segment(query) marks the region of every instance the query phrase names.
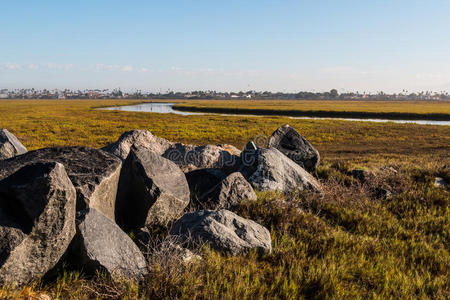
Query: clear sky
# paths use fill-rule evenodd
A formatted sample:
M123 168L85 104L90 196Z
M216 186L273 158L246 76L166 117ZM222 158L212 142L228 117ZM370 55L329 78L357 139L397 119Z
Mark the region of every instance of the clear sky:
M450 0L352 0L277 0L246 0L234 1L196 0L124 1L106 0L50 1L0 0L0 88L113 88L120 87L124 90L167 91L213 90L224 91L254 90L287 91L309 90L322 91L336 88L340 91L382 91L390 92L430 90L435 91L450 91Z

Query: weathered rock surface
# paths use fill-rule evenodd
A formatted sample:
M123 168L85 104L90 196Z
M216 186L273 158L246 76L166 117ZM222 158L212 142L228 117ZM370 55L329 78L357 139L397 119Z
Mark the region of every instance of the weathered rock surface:
M27 152L27 150L19 140L10 132L6 129L1 129L0 132L0 160L5 159L7 159Z
M180 217L186 207L189 203L190 197L189 188L184 174L176 164L147 149L139 149L133 147L124 163L119 184L119 190L117 202L117 219L120 225L125 228L139 228L153 224L166 225L167 223Z
M211 209L215 210L220 209L234 209L244 200L256 201L257 197L252 187L243 176L240 172L234 172L228 176L218 184L200 197L198 201L200 205L199 209Z
M270 232L266 228L255 222L241 217L227 210L222 209L218 211L204 210L188 213L175 223L171 231L171 234L178 237L183 241L189 241L188 245L193 245L197 242L202 243L208 243L212 248L227 254L236 255L246 252L252 249L256 249L261 252L270 253L272 248Z
M95 209L94 208L77 213L77 232L71 245L70 254L70 259L74 265L81 267L86 273L93 274L97 271L104 271L109 275L141 280L147 273L147 266L145 258L136 245L114 222Z
M277 149L299 165L303 168L309 172L314 172L319 164L320 158L319 152L310 143L293 128L288 125L284 125L276 130L269 139L268 148L272 147Z
M75 189L66 173L63 165L55 162L30 164L14 172L9 176L0 181L0 283L21 285L40 278L48 271L55 266L68 247L75 233L75 214L76 194Z
M200 196L206 193L213 187L220 183L224 179L226 178L226 174L218 169L213 169L210 168L206 169L199 169L186 173L185 175L190 189L191 201L196 202Z
M260 152L260 148L252 141L249 141L244 148L240 155L241 165L239 171L247 178L256 171L258 160L258 156Z
M103 150L116 156L125 161L129 153L132 146L139 148L147 149L155 152L161 155L173 144L165 139L154 136L152 133L146 130L137 130L135 129L122 134L117 141L102 148Z
M193 145L188 145L180 143L176 143L166 150L162 155L164 157L176 163L185 173L193 170L207 168L213 168L220 169L226 173L233 172L238 168L240 160L238 156L232 154L228 151L218 146L212 145L197 146Z
M24 166L30 164L37 162L58 162L64 165L66 171L77 192L77 210L82 210L91 207L96 208L114 221L114 214L117 189L121 167L121 161L116 157L103 151L86 147L57 147L55 148L46 148L28 152L22 155L6 160L0 160L0 180L8 176Z
M248 177L248 180L253 187L258 190L263 191L269 190L282 192L286 193L295 190L310 190L319 192L321 191L321 187L318 181L301 167L283 154L275 148L271 148L267 149L260 149L257 158L256 171Z

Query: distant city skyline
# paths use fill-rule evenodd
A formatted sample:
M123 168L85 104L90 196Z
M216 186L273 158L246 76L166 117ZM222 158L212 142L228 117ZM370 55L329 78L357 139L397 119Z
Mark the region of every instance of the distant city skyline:
M340 92L375 92L384 91L389 93L431 91L435 92L450 91L450 2L442 0L352 1L267 1L120 1L2 1L0 21L0 89L30 88L111 89L120 87L124 91L141 90L154 92L208 90L228 92L249 90L290 92L303 91L321 92L336 89Z

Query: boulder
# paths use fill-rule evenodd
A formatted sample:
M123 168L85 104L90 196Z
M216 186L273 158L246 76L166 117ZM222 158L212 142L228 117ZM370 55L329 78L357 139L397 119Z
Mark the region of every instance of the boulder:
M121 161L116 157L103 151L86 147L56 147L54 148L46 148L28 152L22 155L6 160L0 160L0 180L8 176L24 166L30 164L37 162L58 162L64 165L66 171L77 192L77 210L83 210L89 207L96 208L114 221L114 214L117 189L121 167Z
M75 233L75 216L76 192L62 164L51 162L45 163L32 163L21 168L0 181L0 284L7 284L20 285L33 281L38 280L56 265L67 249Z
M11 133L6 129L1 129L0 132L0 160L5 159L7 159L27 152L27 150L17 138Z
M256 168L255 172L248 177L248 180L254 188L260 191L269 191L267 190L277 191L285 193L295 190L309 190L321 192L321 187L318 181L304 169L283 154L275 148L270 148L268 149L260 149L257 158Z
M136 244L117 225L104 215L94 208L91 208L77 213L76 235L70 247L69 261L75 266L81 268L88 274L93 274L97 271L105 272L109 275L115 277L123 277L133 279L142 280L148 271L146 261Z
M269 230L253 221L243 218L227 210L223 209L218 211L205 210L197 211L186 214L174 224L170 234L177 237L189 247L194 247L199 243L207 243L214 249L230 255L236 255L247 252L250 250L255 249L261 253L270 253L272 248L271 245L271 238Z
M320 156L318 151L302 136L293 128L288 125L284 125L276 130L269 139L268 146L269 148L272 147L277 149L299 165L303 168L309 172L315 172L320 160Z
M139 148L132 148L124 164L120 178L117 205L117 219L119 223L123 228L132 229L137 229L149 225L156 224L165 226L167 223L180 217L186 207L189 203L190 197L189 188L184 174L176 164L147 149Z
M239 170L246 178L248 177L256 171L258 159L258 156L260 152L260 148L252 141L249 141L244 148L240 155L240 157L241 165Z
M235 171L239 165L239 157L233 154L219 146L211 145L198 146L194 145L188 145L180 143L176 143L166 150L162 155L164 157L176 163L185 173L193 170L207 168L216 168L228 173Z
M188 171L185 175L190 189L191 201L197 202L200 196L206 193L213 187L220 183L224 179L226 178L226 174L218 169L206 168L208 169L199 169L189 172Z
M243 176L240 172L234 172L228 176L221 182L204 194L198 198L199 205L201 209L211 209L215 210L220 209L234 209L244 200L256 201L257 197L252 187Z
M150 150L155 152L161 155L173 144L165 139L154 136L152 133L146 130L135 130L137 129L123 133L116 142L109 144L101 149L116 156L125 161L129 153L132 146L138 148L142 148Z

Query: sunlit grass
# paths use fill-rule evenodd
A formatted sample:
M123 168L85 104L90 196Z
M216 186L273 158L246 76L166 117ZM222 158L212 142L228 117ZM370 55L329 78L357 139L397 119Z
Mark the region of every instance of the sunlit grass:
M269 136L278 126L288 123L295 127L319 149L323 158L318 173L324 187L324 196L297 193L290 195L271 193L258 193L258 201L254 203L244 202L236 212L243 217L250 218L270 229L272 235L273 253L259 257L256 253L235 257L226 257L207 248L202 250L203 261L181 267L176 261L169 268L179 268L173 273L153 262L151 274L141 286L127 281L114 282L102 275L89 279L76 272L63 272L55 281L30 285L19 289L4 288L0 290L0 298L36 298L43 294L62 299L122 298L183 299L378 299L450 299L450 223L449 192L433 186L435 175L450 180L450 127L406 124L334 121L324 120L298 120L274 117L184 116L92 110L92 107L126 104L131 101L0 101L0 128L6 127L20 138L29 149L58 145L84 145L99 147L115 140L124 131L136 128L147 129L159 136L188 143L229 143L241 147L249 140L259 135ZM363 184L352 177L349 172L354 167L376 170L376 179ZM395 191L393 198L376 198L372 191L379 186ZM393 166L398 172L381 171L377 168L387 165Z

